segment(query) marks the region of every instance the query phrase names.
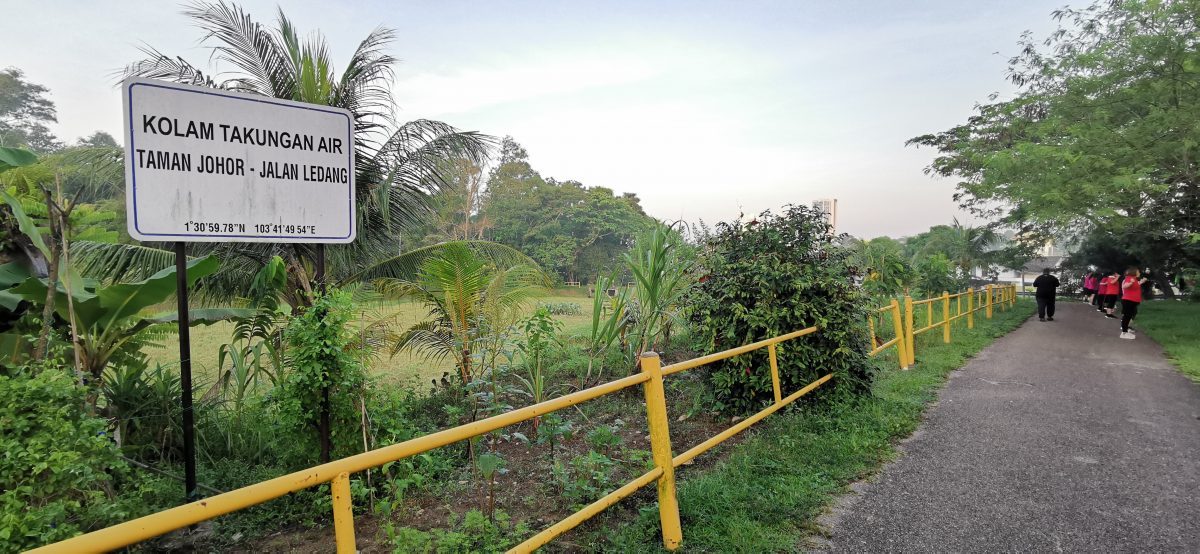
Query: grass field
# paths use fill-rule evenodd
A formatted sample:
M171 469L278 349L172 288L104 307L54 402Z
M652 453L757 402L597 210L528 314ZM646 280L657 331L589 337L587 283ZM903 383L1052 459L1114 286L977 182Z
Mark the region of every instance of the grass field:
M1164 347L1168 356L1181 372L1193 380L1200 383L1200 303L1163 300L1145 302L1140 308L1133 325Z
M449 360L431 361L410 353L400 353L392 358L385 352L380 352L370 369L373 374L391 382L415 382L426 383L448 371L453 372L453 362ZM212 383L218 375L219 348L223 344L230 342L233 324L228 321L207 326L196 326L191 329L193 371L199 383ZM536 301L540 303L553 303L570 302L580 304L581 315L555 316L562 324L567 336L586 334L590 326L591 300L586 294L586 289L557 289ZM427 318L428 310L419 303L402 301L361 307L358 320L361 324L385 317L394 318L397 329L404 329ZM160 363L164 365L177 364L179 359L178 341L173 338L156 347L147 349L146 353L153 364Z
M871 396L833 400L828 404L771 416L716 469L693 476L682 470L678 493L685 549L690 552L787 552L808 550L807 538L821 533L816 519L850 483L868 476L895 455L894 443L917 429L927 404L934 400L948 373L964 364L970 357L1029 318L1031 300L1022 299L1014 310L998 311L993 319L976 318L976 329L968 331L964 324L956 325L952 344L942 344L940 332L917 337L917 365L909 371L896 371L893 361L887 361L876 380ZM616 531L606 530L595 541L611 540L611 550L630 552L661 551L657 510L643 510L635 522Z

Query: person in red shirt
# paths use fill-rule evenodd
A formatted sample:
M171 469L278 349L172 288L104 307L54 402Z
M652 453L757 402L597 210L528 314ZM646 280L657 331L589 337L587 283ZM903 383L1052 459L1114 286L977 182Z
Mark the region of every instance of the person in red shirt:
M1116 301L1119 297L1120 293L1120 272L1114 271L1100 281L1100 288L1103 298L1099 305L1099 309L1106 317L1115 318L1114 312Z
M1136 336L1130 331L1129 324L1136 317L1142 298L1142 285L1148 280L1140 277L1140 271L1136 268L1129 268L1121 285L1122 316L1121 327L1122 332L1119 338L1131 340Z

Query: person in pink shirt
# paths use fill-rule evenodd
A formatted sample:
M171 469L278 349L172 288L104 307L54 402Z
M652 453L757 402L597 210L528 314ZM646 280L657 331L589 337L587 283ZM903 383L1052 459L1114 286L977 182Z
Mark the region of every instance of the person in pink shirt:
M1097 292L1097 287L1098 281L1097 274L1089 270L1086 274L1083 280L1083 286L1084 302L1093 303L1093 299Z
M1142 285L1148 280L1140 277L1140 271L1136 268L1130 268L1126 271L1124 279L1120 285L1122 309L1121 332L1120 338L1130 340L1135 338L1129 327L1130 322L1136 317L1142 298Z

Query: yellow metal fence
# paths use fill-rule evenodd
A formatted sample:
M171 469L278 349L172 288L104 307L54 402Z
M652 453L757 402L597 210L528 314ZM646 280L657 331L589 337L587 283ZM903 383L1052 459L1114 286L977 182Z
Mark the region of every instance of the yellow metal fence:
M817 326L663 367L657 354L642 355L640 373L475 422L317 466L159 512L33 550L39 553L71 553L111 551L321 484L330 483L336 542L338 553L356 552L349 475L471 438L637 385L642 385L649 425L653 469L523 542L509 552L531 552L649 484L656 482L663 546L674 551L683 541L675 489L674 470L831 380L830 373L783 397L777 359L777 344L818 332ZM680 454L673 456L663 381L663 377L764 348L768 349L774 401L770 406ZM913 336L942 325L945 339L949 343L951 323L964 316L972 327L974 312L985 308L990 319L994 305L1006 306L1015 301L1015 289L1010 286L991 286L987 288L916 301L906 296L902 323L899 300L874 311L871 324L872 356L894 346L903 369L914 363ZM894 338L875 347L874 315L891 315ZM928 306L926 325L913 330L913 309L918 306ZM942 318L934 322L933 305L941 301ZM954 316L950 315L951 299L958 299ZM965 297L966 311L961 308Z

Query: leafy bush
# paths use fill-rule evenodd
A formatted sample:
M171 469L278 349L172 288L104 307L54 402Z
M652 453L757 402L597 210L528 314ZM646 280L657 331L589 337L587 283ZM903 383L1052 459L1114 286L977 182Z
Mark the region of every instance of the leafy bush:
M956 292L966 287L965 280L959 277L955 266L949 258L940 252L933 255L924 257L917 261L915 269L917 276L917 294L913 297L926 298L939 296L944 292Z
M870 378L866 325L868 304L862 292L850 282L850 252L834 244L829 227L817 210L788 205L781 216L764 211L753 222L720 223L707 242L709 253L702 262L704 275L688 295L698 348L712 353L816 325L820 332L778 345L778 359L782 388L787 394L831 371L836 376L832 384L866 391ZM717 402L717 410L749 412L773 399L767 348L713 364L709 377Z
M538 309L544 308L552 315L579 315L583 312L580 303L568 302L555 302L553 303L538 303Z
M109 499L114 477L128 470L115 447L105 434L106 425L103 419L84 415L86 391L75 383L63 367L47 367L33 373L0 377L0 430L0 523L0 551L18 551L70 537L84 531L120 520L126 515Z
M355 338L348 324L352 316L350 295L342 291L331 290L328 294L320 295L311 307L290 322L286 332L289 371L283 379L281 398L283 420L297 427L311 429L322 448L322 462L334 457L361 451L360 402L365 389L366 373L362 363L351 352L350 344Z

